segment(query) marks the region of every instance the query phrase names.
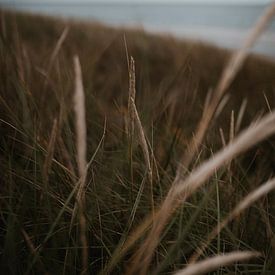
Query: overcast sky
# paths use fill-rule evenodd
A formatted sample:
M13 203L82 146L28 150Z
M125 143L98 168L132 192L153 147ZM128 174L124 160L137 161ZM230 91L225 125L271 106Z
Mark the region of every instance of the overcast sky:
M251 3L260 4L265 4L271 2L275 0L0 0L0 4L1 2L12 3L18 3L31 2L35 3L44 2L50 3L48 2L56 2L69 3L71 2L75 3L80 2L85 2L89 3L96 2L100 3L101 2L117 2L134 3L132 2L139 3L166 3L168 4L172 2L181 3L217 3L222 4L222 3L226 4L231 3L237 4L235 3L240 3L240 4L244 3L253 4Z

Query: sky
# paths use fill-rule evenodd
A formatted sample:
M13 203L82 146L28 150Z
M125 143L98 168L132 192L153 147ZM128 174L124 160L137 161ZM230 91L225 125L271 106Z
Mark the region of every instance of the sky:
M251 4L255 3L256 4L264 4L272 2L272 0L0 0L0 2L13 3L36 2L34 3L44 2L48 2L46 3L53 2L71 3L84 2L90 3L97 2L106 2L113 3L117 2L134 3L132 2L139 3L166 3L168 4L172 2L181 3L210 3L227 4L234 3L234 4L238 3L241 4L246 3Z

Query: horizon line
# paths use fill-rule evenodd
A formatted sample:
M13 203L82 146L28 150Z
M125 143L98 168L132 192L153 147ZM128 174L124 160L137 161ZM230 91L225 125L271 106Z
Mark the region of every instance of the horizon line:
M62 0L58 0L52 1L54 0L37 1L33 0L19 1L13 0L15 1L3 0L5 1L0 0L0 4L16 5L27 4L38 5L49 4L54 5L58 5L63 4L61 5L71 4L75 5L92 4L104 5L117 4L125 4L130 5L135 4L141 5L146 4L169 5L174 4L178 4L201 5L256 5L263 6L271 4L274 1L265 1L264 3L261 1L250 1L252 0L238 1L236 0L228 2L221 2L217 0L211 0L207 1L199 0L196 1L188 0L181 1L177 0L166 2L159 0L154 1L150 0L146 1L136 1L138 0L132 1L121 0L109 1L111 0L101 1L98 0L94 1L87 0L77 1L72 0L66 1Z

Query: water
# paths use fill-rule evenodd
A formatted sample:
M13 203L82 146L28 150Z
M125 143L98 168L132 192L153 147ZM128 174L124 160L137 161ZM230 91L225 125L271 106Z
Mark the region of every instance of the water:
M169 33L175 36L189 38L195 40L206 41L215 45L228 48L239 48L242 44L249 31L253 26L266 7L265 5L208 5L176 4L101 4L81 4L35 3L23 4L7 3L1 5L4 7L13 8L25 11L67 17L86 19L93 21L98 21L116 26L141 27L149 31L165 33ZM274 21L252 51L275 58L275 23Z

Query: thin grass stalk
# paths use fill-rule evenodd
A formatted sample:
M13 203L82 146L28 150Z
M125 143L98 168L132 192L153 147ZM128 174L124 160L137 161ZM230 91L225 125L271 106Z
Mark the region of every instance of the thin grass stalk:
M212 88L208 90L205 100L203 109L203 113L206 112L210 104L212 96L213 96L213 90Z
M48 189L48 184L49 174L51 167L52 164L55 147L56 140L57 136L58 126L57 119L54 119L49 142L47 149L47 153L43 167L43 178L45 186L45 191L49 190Z
M271 107L268 99L265 93L263 93L266 104L268 108L269 112L271 112Z
M68 171L70 171L69 175L71 179L75 182L76 176L76 172L74 167L72 163L71 157L65 145L63 138L60 135L58 138L58 145L63 158L65 162L64 166L66 167Z
M154 251L158 244L162 231L172 215L178 208L182 204L200 187L202 186L205 181L211 177L216 170L229 163L234 158L247 150L259 142L265 139L275 132L275 112L265 116L262 120L255 124L254 124L240 134L235 140L222 150L214 155L211 159L205 162L198 168L191 173L185 180L181 180L172 186L165 199L161 205L155 216L155 220L152 228L146 239L140 248L133 257L133 265L128 269L128 274L146 274L153 256Z
M133 104L132 106L134 114L135 123L137 127L138 140L139 140L143 153L147 168L148 172L148 176L151 187L151 193L152 191L152 172L150 158L149 151L147 143L143 129L138 113L134 102L131 103ZM153 205L152 206L153 208Z
M154 137L153 139L154 133L153 128L153 124L152 122L151 129L151 142L149 142L147 143L151 154L150 153L151 157L151 163L152 177L153 179L153 168L154 170L156 175L157 183L160 179L160 174L159 176L158 166L156 158L154 154L154 149L153 151L154 145Z
M59 134L57 138L57 142L59 149L59 151L63 159L64 162L65 160L64 166L70 171L69 175L72 180L72 184L74 184L77 179L77 173L73 164L72 158L69 153L64 141L63 137ZM65 120L67 115L65 111L65 102L63 97L62 96L60 103L60 108L58 122L58 129L62 129L62 126Z
M78 56L74 57L75 80L74 106L75 116L76 143L77 153L77 158L78 172L80 177L85 176L87 162L86 158L87 144L86 138L87 134L86 125L85 102L84 87L83 89L82 75L80 63Z
M135 66L133 57L131 57L129 62L128 50L127 47L126 40L124 40L126 49L126 53L128 69L129 77L129 85L128 104L127 129L129 148L130 173L131 183L131 202L133 203L134 200L133 195L134 191L133 160L133 147L134 131L134 127L135 123L134 120L134 116L132 107L131 100L135 101L136 90L135 81Z
M222 230L224 228L234 219L239 216L242 212L248 208L258 200L260 199L275 189L275 178L273 178L265 183L255 190L250 193L244 198L238 204L221 223L211 231L206 240L201 247L199 247L191 257L189 263L192 264L196 262L211 242Z
M221 219L221 215L220 198L220 190L219 186L218 177L217 173L215 173L215 183L216 191L217 211L217 218L218 224L220 223ZM221 237L219 233L217 236L217 253L219 256L221 249Z
M80 181L79 183L79 187L76 199L79 210L79 219L80 233L79 237L82 248L82 274L86 274L88 271L88 242L86 234L86 227L85 206L86 202L85 195L85 188L87 172L87 163L86 154L87 150L86 131L85 97L84 92L80 62L78 56L74 56L75 83L74 105L75 117L76 144L77 154L77 158L78 172Z
M135 104L136 90L136 85L135 66L135 62L133 58L133 57L130 58L129 71L129 89L128 108L129 116L128 127L128 131L130 135L131 136L135 135L134 134L135 116L133 108L133 101Z
M125 52L127 61L128 71L129 72L130 72L130 68L129 53L128 49L127 40L125 34L124 34L123 38L124 42Z
M67 25L62 32L62 34L60 36L50 57L48 67L47 65L46 76L44 83L44 89L43 87L44 91L46 87L48 82L48 75L49 75L55 60L56 59L61 48L69 32L69 28Z
M22 227L21 232L28 247L32 255L35 255L36 253L36 249L30 237L26 231L25 231ZM46 274L44 275L48 275L50 273L46 272L46 270L45 266L40 258L39 260L38 258L39 268L40 268L40 272Z
M232 143L234 139L235 133L235 121L234 110L232 110L231 113L230 125L229 138L229 142ZM232 162L229 162L228 166L228 170L229 176L230 186L232 186L232 174L233 176L232 167Z
M195 264L190 265L187 267L175 273L174 275L190 275L205 274L215 270L223 266L227 266L237 262L240 262L249 260L252 258L258 257L262 254L256 252L252 252L246 251L242 252L236 251L238 252L233 252L208 258L202 261Z
M58 119L54 119L49 142L47 147L45 160L43 166L42 172L43 182L43 189L44 189L40 196L40 199L46 198L46 199L47 208L49 213L50 223L54 219L52 215L52 206L49 200L49 176L51 169L54 157L55 146L57 137L59 134L58 135L59 124L57 120Z
M213 120L214 118L214 120L218 118L222 112L224 108L228 102L230 98L230 94L225 94L222 98L216 109L214 116ZM208 110L209 109L204 110L207 112Z
M226 143L223 129L221 128L219 128L219 131L222 143L223 147L226 147Z
M236 133L238 133L241 127L242 122L244 115L247 105L247 101L248 103L247 99L244 99L240 108L237 119L236 123L235 132Z
M235 134L235 121L234 110L232 110L231 113L230 128L230 134L229 138L230 142L232 142L234 138Z
M135 127L136 126L138 141L142 149L146 165L148 178L150 184L151 194L151 205L153 213L154 213L154 204L153 193L152 172L150 158L149 150L145 135L141 121L135 104L136 89L135 68L135 63L133 57L131 57L130 61L129 84L129 96L128 107L130 119L129 125L130 127L131 136L133 136Z

